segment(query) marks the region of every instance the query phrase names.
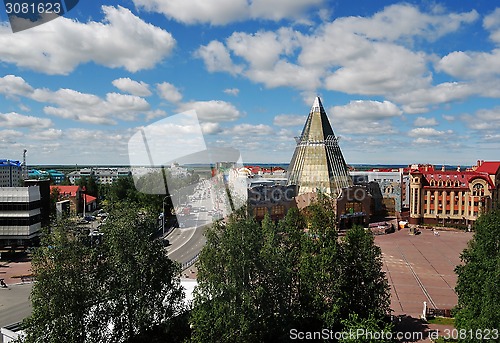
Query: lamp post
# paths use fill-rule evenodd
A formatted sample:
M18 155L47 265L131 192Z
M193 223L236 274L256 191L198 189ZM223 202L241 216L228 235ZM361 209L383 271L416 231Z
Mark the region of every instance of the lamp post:
M170 193L163 198L162 205L163 212L162 217L162 235L166 234L165 233L165 201L167 198L171 197Z

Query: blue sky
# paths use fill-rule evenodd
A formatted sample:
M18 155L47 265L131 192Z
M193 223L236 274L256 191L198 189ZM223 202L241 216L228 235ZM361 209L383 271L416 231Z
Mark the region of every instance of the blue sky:
M0 15L0 158L21 159L23 149L28 149L28 164L129 164L127 142L140 128L177 113L195 109L200 119L207 144L215 146L228 146L240 149L244 162L289 163L295 144L293 137L299 135L315 96L319 95L328 114L347 163L425 163L471 165L478 159L500 160L500 7L496 8L493 1L420 1L398 2L385 1L265 0L128 0L103 2L82 1L66 15L43 25L13 34L4 11Z

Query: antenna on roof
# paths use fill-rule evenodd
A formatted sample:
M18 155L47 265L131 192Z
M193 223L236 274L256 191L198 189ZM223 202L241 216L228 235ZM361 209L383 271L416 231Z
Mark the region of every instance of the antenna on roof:
M28 177L28 172L26 162L26 157L27 149L24 149L23 152L23 163L22 168L23 180L26 180Z

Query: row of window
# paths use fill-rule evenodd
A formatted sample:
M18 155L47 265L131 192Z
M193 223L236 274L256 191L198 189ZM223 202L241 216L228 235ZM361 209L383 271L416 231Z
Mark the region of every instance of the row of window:
M36 215L28 218L0 218L0 226L29 226L41 222L41 217L40 215Z
M26 211L40 208L41 206L41 202L42 201L38 200L37 201L33 201L28 203L24 202L0 202L0 211Z

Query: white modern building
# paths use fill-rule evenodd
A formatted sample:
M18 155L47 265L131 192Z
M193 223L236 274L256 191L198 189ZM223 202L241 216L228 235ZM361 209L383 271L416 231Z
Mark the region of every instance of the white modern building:
M0 159L0 187L17 187L22 185L22 181L23 171L22 165L19 161Z
M31 241L37 238L40 233L42 220L40 186L32 186L30 187L0 187L0 247L14 249L17 247L25 247L30 245Z

